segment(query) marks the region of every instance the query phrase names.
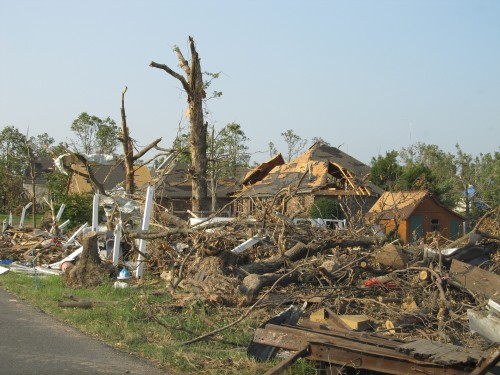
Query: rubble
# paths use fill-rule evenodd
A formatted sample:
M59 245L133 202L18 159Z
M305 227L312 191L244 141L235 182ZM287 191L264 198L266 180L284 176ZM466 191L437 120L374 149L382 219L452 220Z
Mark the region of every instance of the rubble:
M263 327L257 329L256 337L263 342L277 344L272 335L280 335L292 344L280 347L297 351L294 360L301 356L314 360L324 361L320 354L322 350L346 362L334 364L341 367L362 357L362 363L370 362L382 352L386 361L382 367L376 366L366 367L381 372L395 360L402 371L413 366L425 372L444 373L442 363L414 357L433 356L413 353L423 345L437 351L444 350L440 345L454 344L453 351L464 357L462 349L482 352L478 357L467 352L472 361L459 364L466 369L454 373L473 373L492 357L491 350L499 347L481 335L473 333L473 322L484 318L488 298L499 304L500 277L499 218L498 210L479 223L470 235L452 243L435 241L402 246L396 243L387 244L366 226L334 228L296 224L280 215L267 212L250 220L206 220L200 225L190 227L155 223L153 230L120 228L124 239L133 249L115 265L108 259L101 260L105 266L90 274L108 275L127 264L131 273L140 253L145 273L160 280L180 308L195 300L232 307L248 307L247 312L260 308L272 310L306 301L301 311L302 319L297 327L282 327L277 323L270 331ZM0 260L13 260L19 270L24 264L51 265L45 269L63 273L59 269L64 262L76 263L74 267L65 271L64 275L79 273L79 282L87 278L89 267L79 268L77 258L82 256L91 233L70 237L72 241L41 231L30 233L25 230L8 229L0 236ZM139 238L146 244L147 251L135 244ZM97 260L97 244L93 249L91 259ZM350 353L351 344L356 347L356 356ZM415 347L403 346L409 343L421 343ZM455 372L457 363L449 361ZM352 328L364 331L358 334ZM380 346L373 350L373 343ZM344 337L347 329L349 338Z

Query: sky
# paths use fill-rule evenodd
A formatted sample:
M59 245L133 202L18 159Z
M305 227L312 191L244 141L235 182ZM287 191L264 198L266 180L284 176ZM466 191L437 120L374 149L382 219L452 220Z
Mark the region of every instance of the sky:
M150 60L164 64L181 73L173 48L177 46L189 58L188 35L194 38L204 72L221 72L210 88L224 93L221 97L207 101L208 122L219 129L232 121L240 124L247 137L253 162L262 162L269 158L268 144L272 141L285 156L286 146L280 134L290 129L310 144L313 137L320 137L368 165L375 156L420 142L437 145L445 151L454 153L456 144L472 156L500 150L500 1L490 0L332 0L328 1L258 0L251 1L85 0L0 0L0 127L13 126L31 136L47 133L60 143L75 137L69 127L82 111L103 118L110 116L120 125L121 90L127 86L125 106L130 134L141 147L162 136L161 147L170 148L180 125L187 126L187 102L179 81L160 70L149 67Z

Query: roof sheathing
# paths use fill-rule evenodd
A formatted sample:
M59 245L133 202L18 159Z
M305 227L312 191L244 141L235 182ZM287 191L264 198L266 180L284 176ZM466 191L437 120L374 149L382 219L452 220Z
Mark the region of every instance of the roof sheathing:
M328 182L327 177L330 169L332 165L340 170L340 175L344 177L349 175L349 183L355 190L354 194L370 194L375 189L356 189L357 184L363 185L363 179L370 171L369 167L339 150L333 147L327 146L323 144L316 143L305 152L295 159L286 164L278 165L273 168L260 180L250 185L248 185L242 190L247 195L257 195L264 196L277 194L282 189L289 186L293 186L300 191L317 191L327 186Z

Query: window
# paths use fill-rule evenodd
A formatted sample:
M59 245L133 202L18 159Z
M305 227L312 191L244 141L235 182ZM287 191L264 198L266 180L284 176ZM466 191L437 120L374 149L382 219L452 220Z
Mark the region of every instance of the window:
M430 227L431 231L439 231L439 220L437 219L431 219L430 223Z

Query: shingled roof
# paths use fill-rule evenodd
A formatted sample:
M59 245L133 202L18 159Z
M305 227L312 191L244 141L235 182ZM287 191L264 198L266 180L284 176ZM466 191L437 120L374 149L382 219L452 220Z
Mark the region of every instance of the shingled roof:
M382 194L383 190L366 180L370 172L370 167L338 149L319 142L313 145L304 153L295 159L287 163L278 164L274 158L259 166L249 173L244 182L243 195L250 196L266 196L278 194L281 189L291 187L297 189L297 193L306 193L310 192L318 194L325 193L344 195L362 195L369 196ZM260 175L260 180L250 179L250 177ZM277 165L269 169L273 162ZM262 171L268 172L263 175Z
M461 216L443 205L436 200L432 194L426 191L398 191L396 192L385 192L377 201L367 213L367 218L371 218L375 217L381 220L393 220L391 219L407 220L421 203L427 198L434 200L436 204L461 219Z
M90 167L97 181L102 184L105 190L111 190L117 186L125 183L125 168L123 160L118 160L113 164L91 164ZM72 175L70 184L68 190L69 192L80 193L89 192L93 190L92 186L89 181L86 168L82 165L78 164L73 164L72 167L75 171ZM134 176L134 182L139 189L146 186L151 180L151 175L146 165L135 169Z

